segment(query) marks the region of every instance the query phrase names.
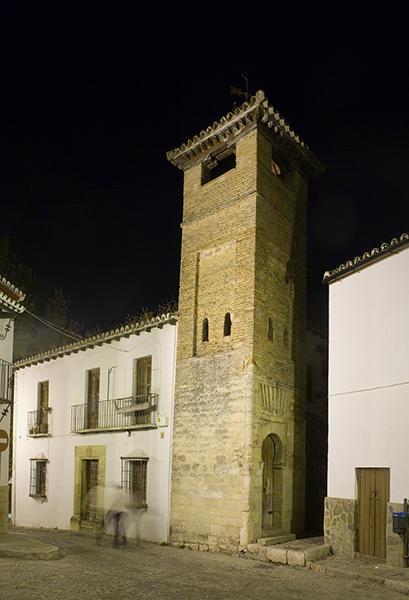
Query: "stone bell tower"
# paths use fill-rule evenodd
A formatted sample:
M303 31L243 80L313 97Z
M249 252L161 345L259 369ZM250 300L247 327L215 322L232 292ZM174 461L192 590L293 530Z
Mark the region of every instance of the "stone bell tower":
M171 541L196 548L237 550L262 537L302 531L304 526L305 410L306 241L307 178L322 171L320 162L268 102L260 90L254 97L178 148L167 153L167 159L184 172L184 200L174 421L171 504Z

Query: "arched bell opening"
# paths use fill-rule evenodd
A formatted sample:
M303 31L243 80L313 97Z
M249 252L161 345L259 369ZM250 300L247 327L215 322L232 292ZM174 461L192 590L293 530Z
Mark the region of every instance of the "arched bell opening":
M262 459L263 465L262 488L262 526L263 530L282 530L282 499L283 495L282 460L282 443L278 435L274 434L269 434L264 440L262 446Z

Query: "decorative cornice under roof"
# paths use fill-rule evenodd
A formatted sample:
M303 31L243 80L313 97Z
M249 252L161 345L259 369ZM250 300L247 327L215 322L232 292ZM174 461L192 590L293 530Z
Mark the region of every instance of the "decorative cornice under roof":
M9 310L18 313L24 312L25 308L20 304L25 298L25 294L22 292L14 285L4 277L0 276L0 307L4 306Z
M178 320L177 313L169 313L139 322L134 322L100 334L86 338L77 342L55 348L42 353L21 359L14 364L15 369L33 365L54 359L73 353L99 346L124 337L128 337L133 334L139 335L143 331L147 332L154 328L161 328L166 324L175 325Z
M370 264L384 258L389 254L399 252L409 245L409 234L404 233L398 238L394 238L388 243L383 243L379 248L375 248L370 251L365 252L362 256L356 256L353 260L349 260L345 263L330 271L326 271L323 276L323 283L331 283L336 280L351 274L353 272L358 271Z
M282 148L286 155L291 158L297 163L310 175L319 174L325 169L318 159L300 137L289 126L277 111L269 103L263 91L259 90L249 101L244 103L210 126L179 147L167 152L167 159L178 168L184 170L201 161L213 151L224 144L234 142L238 136L250 131L260 122L270 131L278 147Z

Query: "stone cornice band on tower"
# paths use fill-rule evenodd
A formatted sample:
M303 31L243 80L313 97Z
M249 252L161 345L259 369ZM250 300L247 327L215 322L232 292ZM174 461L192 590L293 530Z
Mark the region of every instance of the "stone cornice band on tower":
M2 307L17 313L22 313L25 309L21 303L25 298L25 294L22 292L14 285L4 277L0 276L0 311Z
M219 147L225 144L233 143L241 136L255 128L258 122L263 123L270 132L277 146L283 150L288 159L296 164L309 175L320 174L324 169L323 165L299 136L289 126L277 111L269 103L263 91L259 90L250 100L226 115L179 147L167 152L167 159L180 169L185 170L200 162Z
M39 354L27 357L18 361L14 364L14 368L16 369L40 363L66 355L98 346L124 337L128 337L133 334L138 335L142 332L149 332L153 327L161 328L166 324L174 325L178 322L178 317L177 313L168 313L139 322L137 321L97 335L88 337L73 343L55 348Z
M370 251L366 251L363 255L355 257L354 259L350 260L334 269L330 271L326 271L323 276L323 283L330 283L345 276L349 275L353 272L358 271L370 264L383 258L388 254L398 252L409 246L409 234L404 233L398 238L394 238L388 243L384 243L379 247L374 248Z

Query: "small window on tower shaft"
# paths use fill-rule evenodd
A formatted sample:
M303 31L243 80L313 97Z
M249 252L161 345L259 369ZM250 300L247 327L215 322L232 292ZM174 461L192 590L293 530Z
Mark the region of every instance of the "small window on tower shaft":
M207 318L204 318L202 324L202 342L208 342L209 340L209 323Z
M289 335L288 328L289 327L285 326L283 336L283 342L285 347L288 347L289 339Z
M268 327L267 336L270 341L273 341L274 339L274 334L273 323L271 318L269 318L268 321Z
M282 172L280 167L277 162L273 159L272 162L272 171L275 176L280 177L282 176Z
M227 147L229 148L224 147L216 153L210 155L202 165L202 173L201 184L203 185L213 180L236 167L236 160L235 147L233 146Z
M230 336L231 334L231 317L230 313L226 313L224 320L224 337Z

